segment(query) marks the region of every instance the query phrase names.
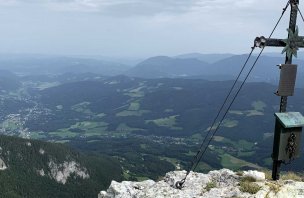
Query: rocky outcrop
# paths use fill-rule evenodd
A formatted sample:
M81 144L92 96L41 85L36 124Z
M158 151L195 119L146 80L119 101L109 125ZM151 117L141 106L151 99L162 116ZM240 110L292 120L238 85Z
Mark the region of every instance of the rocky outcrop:
M80 164L79 164L74 161L68 162L67 161L61 164L57 164L53 161L50 161L48 165L49 165L50 171L50 177L54 179L59 183L65 184L66 183L68 178L73 175L79 177L83 179L87 179L90 177L88 173L86 168L80 166ZM39 173L41 176L44 175L44 171L43 170L41 171L40 169Z
M187 172L183 171L176 171L167 173L163 179L157 182L150 180L139 182L124 181L120 183L113 181L107 191L101 191L97 198L194 198L222 198L233 197L256 198L284 198L289 197L304 198L304 182L298 182L290 180L281 181L269 181L265 179L265 174L257 171L246 171L237 173L227 169L223 169L218 171L211 171L207 174L192 172L189 175L182 189L178 189L175 187L175 183L183 178Z
M7 167L4 161L0 158L0 171L8 169L7 168Z

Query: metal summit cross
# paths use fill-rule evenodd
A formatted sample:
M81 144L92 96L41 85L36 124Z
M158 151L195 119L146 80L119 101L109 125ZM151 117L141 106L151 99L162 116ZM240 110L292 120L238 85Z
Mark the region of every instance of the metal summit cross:
M291 7L289 27L288 30L288 39L268 39L262 36L255 39L255 46L263 48L268 46L271 47L284 47L282 53L286 52L286 57L284 65L280 65L281 73L280 83L278 92L276 94L281 97L280 106L280 113L276 113L276 119L274 140L272 157L273 162L272 177L274 181L279 179L280 168L281 164L285 162L286 159L290 161L298 156L300 134L294 131L302 132L301 124L303 124L303 117L299 112L293 113L286 113L287 103L287 97L293 95L294 85L295 84L297 67L296 65L292 65L292 56L297 57L297 50L300 48L304 48L304 37L298 35L298 28L296 25L298 10L299 0L290 0L289 3ZM293 125L293 128L286 127L290 122L294 122L298 125ZM297 126L298 128L294 127Z

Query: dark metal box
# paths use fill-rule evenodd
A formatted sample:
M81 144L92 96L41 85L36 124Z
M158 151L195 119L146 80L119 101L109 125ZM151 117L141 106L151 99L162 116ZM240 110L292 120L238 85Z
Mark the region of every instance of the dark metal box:
M298 112L286 112L284 113L275 113L275 116L278 121L275 130L277 141L274 141L279 143L279 145L276 145L277 149L277 152L275 152L273 157L277 159L278 160L287 161L299 157L300 153L300 148L301 138L302 128L304 125L304 117Z

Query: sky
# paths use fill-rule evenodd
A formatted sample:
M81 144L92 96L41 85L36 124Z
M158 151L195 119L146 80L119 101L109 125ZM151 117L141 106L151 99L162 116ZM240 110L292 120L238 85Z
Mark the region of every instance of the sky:
M87 55L117 57L146 57L160 55L174 56L180 54L197 52L202 53L233 53L237 54L248 53L256 36L268 36L281 14L287 2L282 0L157 0L0 0L0 53L19 53L65 55ZM273 37L286 38L289 16L289 8ZM300 33L304 31L304 23L298 18Z

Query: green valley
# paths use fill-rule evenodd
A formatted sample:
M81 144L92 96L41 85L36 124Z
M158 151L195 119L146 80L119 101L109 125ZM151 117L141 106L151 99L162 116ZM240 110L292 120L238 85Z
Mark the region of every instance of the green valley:
M0 103L2 128L2 134L17 136L67 144L82 152L93 152L97 155L105 155L113 157L119 161L125 177L135 180L140 180L147 177L156 179L170 170L179 169L186 169L207 133L226 92L230 87L232 81L220 81L214 82L197 79L142 79L122 76L103 77L72 82L63 82L58 85L42 89L29 86L36 83L25 83L16 91L12 90L11 93L17 93L8 95L4 93L0 95L2 103ZM233 169L270 168L269 160L272 148L273 114L279 106L272 105L278 103L277 97L273 94L274 86L264 83L248 83L230 110L219 131L202 161L198 167L199 171L207 172L208 170L225 167ZM299 94L290 100L289 110L304 111L303 95ZM294 171L302 171L303 157L291 166Z

